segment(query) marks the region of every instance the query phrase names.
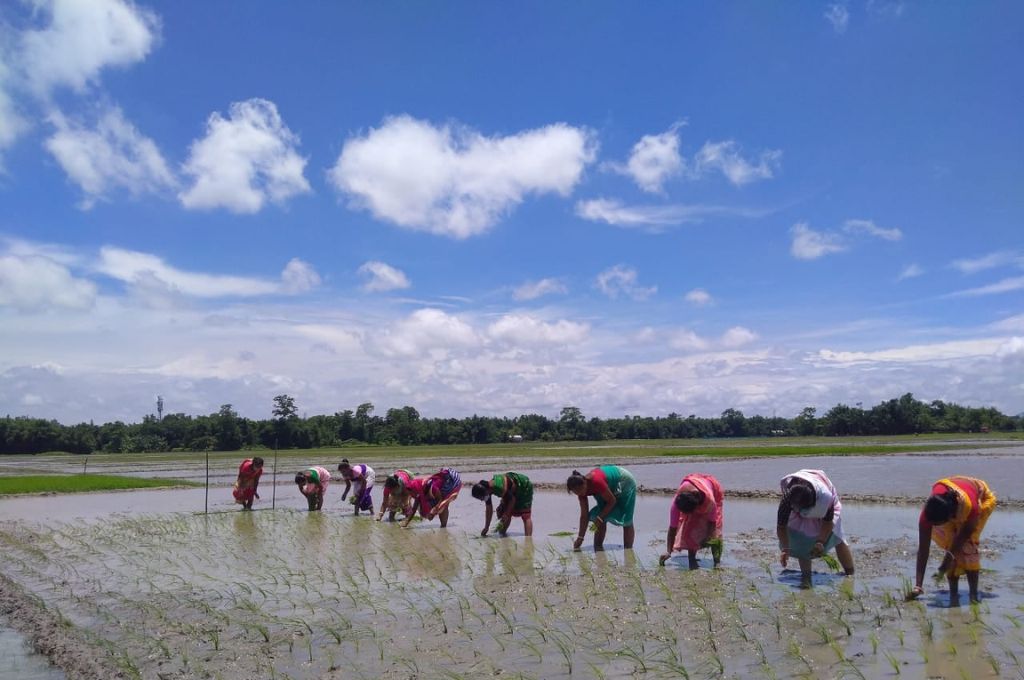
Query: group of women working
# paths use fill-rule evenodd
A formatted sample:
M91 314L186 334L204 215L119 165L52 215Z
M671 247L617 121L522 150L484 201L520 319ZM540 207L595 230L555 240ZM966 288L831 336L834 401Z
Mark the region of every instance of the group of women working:
M958 475L937 481L920 514L915 586L908 597L915 598L923 594L924 577L932 541L945 552L935 577L947 577L951 605L959 602L959 578L966 575L971 603L979 600L980 536L996 504L996 496L983 480ZM853 555L842 528L842 504L834 485L823 471L804 469L782 477L776 525L781 565L786 568L791 557L797 559L803 585L810 586L813 560L833 551L847 576L854 573ZM719 565L723 549L723 488L715 476L691 473L683 478L670 505L666 549L659 560L663 566L673 552L686 551L690 569L698 568L697 552L709 547L715 567ZM566 483L567 492L577 495L580 509L579 528L573 547L580 551L589 525L594 525L593 550L602 551L609 523L623 527L623 547L632 549L635 537L633 522L637 487L631 472L617 465L602 465L585 474L573 470ZM379 522L387 511L391 522L402 511L405 527L418 512L426 521L439 517L442 528L447 525L449 505L457 498L463 484L458 472L449 467L432 474L418 477L401 468L385 479L382 505L376 518ZM485 523L481 535L487 535L496 513L496 531L504 537L514 517L522 519L525 536L532 536L533 484L526 475L508 471L477 482L472 488L473 497L485 502ZM372 489L376 473L366 464L353 465L346 459L337 467L345 483L342 501L350 494L356 516L361 511L373 512ZM295 482L307 500L310 511L320 510L331 473L319 465L295 474ZM242 462L234 492L236 502L251 510L263 464L259 457ZM495 513L492 497L500 499Z

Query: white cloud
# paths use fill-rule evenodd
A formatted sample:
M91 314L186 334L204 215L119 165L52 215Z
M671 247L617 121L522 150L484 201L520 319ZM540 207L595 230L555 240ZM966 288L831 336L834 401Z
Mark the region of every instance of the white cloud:
M1024 276L1016 277L1005 278L995 283L984 286L958 291L950 294L946 297L972 297L992 295L1024 290Z
M837 235L814 231L805 223L796 223L791 230L792 237L791 254L798 259L811 260L830 254L844 251L846 247Z
M925 273L924 269L915 263L912 263L903 268L896 280L901 281L918 277Z
M503 137L486 137L471 129L446 125L438 127L405 115L386 119L381 126L360 137L348 139L335 165L329 172L329 180L339 190L350 197L355 207L367 209L377 218L403 227L461 239L485 232L529 194L554 193L566 197L578 183L584 169L596 156L596 143L591 132L560 123Z
M232 104L227 119L216 111L208 118L205 137L192 143L189 157L183 167L183 172L193 178L194 184L179 195L182 204L189 209L210 209L222 207L237 213L257 213L267 200L280 204L297 195L310 192L311 188L303 174L306 160L295 151L300 139L283 122L274 103L263 99L253 99Z
M517 346L534 346L541 345L568 346L580 343L588 338L589 325L563 320L552 323L545 322L531 316L520 314L509 314L503 316L487 328L487 334L492 340Z
M415 311L408 317L397 322L390 328L374 336L368 350L381 352L387 356L412 357L420 357L428 354L436 359L447 357L451 352L476 347L480 344L480 338L471 325L459 318L437 309L428 308Z
M658 206L624 205L617 199L603 199L579 200L575 208L576 215L587 220L603 222L616 226L627 228L639 228L654 232L663 227L687 223L699 223L706 217L719 215L752 218L763 216L767 212L762 210L708 205L690 205L678 204Z
M280 282L258 278L210 274L184 271L169 265L156 255L107 246L101 249L96 269L106 275L152 294L169 294L200 298L240 297L303 292L319 284L320 278L310 265L298 259L291 260L283 270Z
M321 285L321 278L312 265L297 258L293 258L288 262L281 275L281 290L286 293L295 294L307 292Z
M1008 317L992 324L991 327L996 330L1002 331L1019 332L1024 332L1024 314L1019 314L1014 316Z
M737 348L749 344L757 339L758 335L746 328L740 326L736 326L728 329L723 335L721 341L723 346L727 348Z
M568 292L567 286L557 279L551 278L545 278L538 281L525 282L513 291L513 297L517 300L526 301L536 299L543 296L553 294L564 294Z
M697 306L705 306L710 304L715 301L712 296L705 290L701 288L690 290L685 296L685 300L690 303Z
M826 362L842 364L904 362L913 363L993 356L1004 343L1001 339L984 338L986 339L951 341L893 347L872 351L835 351L824 349L817 352L817 358Z
M854 234L861 233L866 234L891 241L897 241L902 239L902 233L900 229L896 228L884 228L877 226L872 220L854 219L844 221L843 228L845 232Z
M20 114L8 90L11 73L4 61L8 58L0 45L0 151L12 145L15 140L28 128L28 123Z
M951 266L964 274L972 274L991 269L1011 265L1024 266L1024 256L1015 251L996 251L980 257L955 260Z
M903 14L906 7L903 0L868 0L867 5L867 9L870 14L878 18L894 20L900 18Z
M849 12L845 4L837 3L831 3L827 8L824 17L829 21L836 33L842 34L847 30L849 19Z
M45 141L45 146L56 159L72 181L79 185L84 194L81 207L88 209L99 199L103 199L112 191L119 188L124 189L135 195L174 188L176 181L155 143L140 133L124 116L117 107L104 111L93 128L88 128L57 113L49 117L57 132Z
M366 279L362 287L366 292L383 292L400 289L406 289L410 287L410 282L404 273L400 270L380 261L368 261L358 269L358 273Z
M612 163L607 166L616 172L630 176L642 190L652 193L660 193L666 180L681 173L685 164L679 150L679 141L678 129L683 124L677 123L664 133L653 135L644 135L633 147L626 165Z
M706 142L696 155L695 159L694 172L698 176L712 170L721 171L730 182L739 186L758 180L772 178L774 170L779 167L782 154L781 150L769 150L762 152L756 163L744 159L740 154L740 147L733 139L721 142Z
M38 255L19 255L8 253L0 256L0 307L9 306L24 311L42 310L51 308L88 309L94 304L97 292L95 284L90 281L73 276L66 266L50 258Z
M613 299L623 295L638 301L644 300L657 292L657 286L647 287L640 286L637 281L638 275L635 269L622 265L616 265L598 274L595 284L602 293Z
M669 346L673 349L684 351L703 351L709 348L710 344L706 339L702 338L693 331L686 329L682 329L672 333L669 338Z
M123 0L35 0L34 5L51 20L45 28L25 31L21 36L19 57L30 87L36 95L45 98L56 86L67 86L80 92L108 66L123 67L144 60L159 38L159 20L155 14Z

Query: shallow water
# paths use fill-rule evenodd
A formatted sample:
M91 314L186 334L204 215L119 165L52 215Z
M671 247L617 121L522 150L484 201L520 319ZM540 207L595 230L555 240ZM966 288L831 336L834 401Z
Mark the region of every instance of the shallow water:
M840 677L857 670L868 677L893 676L888 654L901 666L901 678L1017 676L1013 658L1024 660L1022 575L1024 556L1017 540L1024 512L997 508L986 529L981 609L944 609L944 592L931 586L923 603L897 603L901 577L913 576L918 508L908 505L844 503L843 523L857 563L856 579L837 578L818 562L813 591L798 591L792 575L779 569L774 535L775 503L765 499L726 499L724 569L688 573L679 557L660 570L656 558L663 551L670 499L666 496L640 495L637 501L635 551L621 550L621 528L610 526L604 553L571 551L580 511L576 498L561 492L536 492L533 540L522 538L522 521L513 520L509 539L479 538L485 507L465 490L452 507L448 530L439 530L437 521L414 523L410 529L352 516L337 487L329 488L323 513L305 513L305 501L292 486L278 488L278 510L239 511L226 487L210 491L212 515L203 517L204 489L153 490L0 500L0 528L0 542L8 557L0 570L54 605L69 619L112 641L148 677L214 673L231 680L285 673L294 678L331 677L334 666L347 669L344 677L439 677L447 669L464 678L495 674L489 663L533 677L594 677L628 677L644 665L653 677L679 677L672 664L684 661L695 678L719 675L710 661L717 658L730 678L757 675ZM267 495L256 507L269 507Z
M0 626L0 680L63 680L66 676L59 669L52 667L46 658L33 652L29 647L23 635L11 629Z

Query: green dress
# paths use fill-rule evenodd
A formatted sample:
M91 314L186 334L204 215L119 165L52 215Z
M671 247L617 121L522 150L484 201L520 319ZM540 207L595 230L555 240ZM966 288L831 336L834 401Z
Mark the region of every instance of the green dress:
M632 526L636 500L636 482L631 473L624 468L613 465L604 465L592 471L592 479L605 482L616 500L614 507L605 519L609 522L624 527ZM590 510L589 517L592 521L603 512L607 501L597 494L595 507Z
M491 484L492 488L502 496L507 492L506 479L511 478L515 487L514 497L515 503L513 514L519 516L531 511L533 496L533 484L527 476L517 472L498 473L492 477Z

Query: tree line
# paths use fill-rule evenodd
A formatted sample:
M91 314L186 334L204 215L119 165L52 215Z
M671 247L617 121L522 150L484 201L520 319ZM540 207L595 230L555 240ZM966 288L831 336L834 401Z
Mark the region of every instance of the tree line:
M299 417L294 396L276 395L269 419L257 420L242 417L227 403L214 414L195 416L175 412L164 416L147 415L138 423L83 423L66 426L54 420L8 416L0 420L0 454L29 454L56 451L84 454L100 451L113 453L331 447L353 445L482 444L515 441L564 441L581 440L722 438L727 437L893 435L936 432L947 433L1024 430L1024 415L1006 416L994 408L971 408L941 401L921 402L909 393L867 409L838 404L819 417L816 408L806 407L794 418L747 416L737 409L727 409L718 417L681 416L678 412L658 417L627 415L620 418L587 418L577 406L563 407L557 419L535 414L507 417L423 418L413 406L389 409L381 417L370 402L329 415Z

